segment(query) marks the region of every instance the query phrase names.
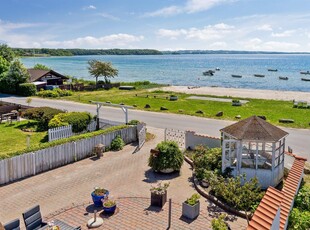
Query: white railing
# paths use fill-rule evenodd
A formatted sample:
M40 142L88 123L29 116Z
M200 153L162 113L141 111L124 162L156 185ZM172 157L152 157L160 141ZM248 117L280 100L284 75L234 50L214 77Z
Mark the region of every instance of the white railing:
M67 126L64 126L51 129L48 130L48 140L49 142L54 141L56 140L70 137L74 135L78 135L87 132L91 132L96 130L96 122L94 121L92 121L83 132L77 133L73 133L71 125Z
M60 139L67 138L73 135L72 128L72 126L70 125L66 126L65 126L53 128L48 130L48 142Z

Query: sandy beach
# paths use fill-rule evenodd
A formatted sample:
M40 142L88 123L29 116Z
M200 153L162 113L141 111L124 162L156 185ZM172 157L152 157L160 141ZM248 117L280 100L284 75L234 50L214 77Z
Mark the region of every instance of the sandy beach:
M226 96L242 98L270 99L279 100L283 100L287 101L294 100L298 101L299 100L304 100L310 102L310 92L285 91L264 90L252 89L229 88L217 87L205 87L193 88L186 86L171 86L162 88L161 89L165 91L170 91L191 94L209 95L218 96Z

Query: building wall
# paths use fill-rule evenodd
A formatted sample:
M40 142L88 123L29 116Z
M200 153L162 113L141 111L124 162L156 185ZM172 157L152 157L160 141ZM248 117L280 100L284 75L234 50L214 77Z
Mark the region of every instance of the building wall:
M186 131L185 136L185 144L186 148L190 148L193 149L198 145L202 145L207 146L210 148L220 148L221 146L221 142L220 138L211 137L206 135L199 135L192 131Z

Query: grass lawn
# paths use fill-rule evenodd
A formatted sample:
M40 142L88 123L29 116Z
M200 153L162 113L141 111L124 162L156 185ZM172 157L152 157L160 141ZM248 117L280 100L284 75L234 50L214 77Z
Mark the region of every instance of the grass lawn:
M4 157L3 156L13 152L19 151L27 148L27 135L30 135L30 144L31 146L35 146L39 145L39 144L47 141L46 138L47 132L25 132L21 130L21 127L25 127L28 123L28 121L23 121L19 122L13 122L12 124L2 123L0 125L0 141L1 145L0 152L0 158ZM35 124L35 122L31 122L31 124Z
M90 92L74 92L72 96L64 97L62 99L85 103L89 103L89 100L105 102L109 101L116 104L124 103L126 105L135 105L137 109L141 110L158 111L169 113L174 113L205 117L230 120L238 120L234 117L241 114L241 118L246 118L253 115L263 115L267 117L267 121L277 125L299 128L309 128L310 116L310 109L303 109L293 108L293 103L288 101L253 99L246 99L250 102L241 106L232 106L231 103L213 101L186 99L192 95L179 93L165 92L159 90L151 92L143 88L139 88L135 90L121 90L114 88L107 91L103 90ZM278 119L293 119L296 123L284 124L278 122ZM171 94L176 95L180 98L176 101L170 101L165 97L169 97ZM218 117L214 116L220 111L224 112L223 117ZM148 109L143 108L147 103L152 107ZM167 107L168 110L161 111L160 107ZM197 114L198 109L204 112L204 114Z

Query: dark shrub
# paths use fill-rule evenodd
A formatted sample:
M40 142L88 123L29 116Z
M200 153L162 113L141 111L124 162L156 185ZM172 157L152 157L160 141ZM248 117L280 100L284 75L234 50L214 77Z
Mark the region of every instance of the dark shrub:
M179 171L183 163L184 158L183 154L179 148L177 143L172 141L164 141L160 143L159 143L156 148L159 152L159 154L151 154L149 158L149 164L148 164L153 170L158 171L171 168L175 170Z
M17 94L24 96L32 96L36 95L36 86L34 84L30 83L22 83L21 85L20 83L17 91Z
M56 115L60 113L63 113L63 111L58 109L47 107L38 107L36 108L32 108L25 110L22 114L22 116L26 118L35 120L39 121L38 124L38 129L43 131L44 130L48 130L48 124L51 119Z
M117 135L113 140L111 143L111 150L116 151L122 150L125 145L125 143L121 137L120 135Z
M72 131L75 132L80 132L86 129L88 124L91 122L92 118L92 116L87 112L70 112L68 113L64 113L56 115L53 119L49 121L48 127L51 128L59 127L68 125L72 125Z
M140 121L138 120L132 120L128 122L128 125L136 125L140 123Z

